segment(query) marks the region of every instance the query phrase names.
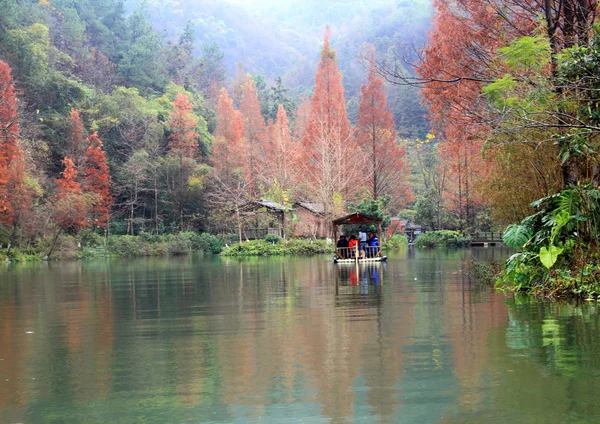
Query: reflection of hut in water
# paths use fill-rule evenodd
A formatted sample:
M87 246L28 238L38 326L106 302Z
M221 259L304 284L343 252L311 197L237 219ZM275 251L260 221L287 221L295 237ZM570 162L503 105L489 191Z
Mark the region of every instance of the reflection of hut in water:
M385 263L377 262L365 263L367 262L342 264L337 267L335 272L336 280L336 295L344 294L359 295L381 294L382 292L384 277Z

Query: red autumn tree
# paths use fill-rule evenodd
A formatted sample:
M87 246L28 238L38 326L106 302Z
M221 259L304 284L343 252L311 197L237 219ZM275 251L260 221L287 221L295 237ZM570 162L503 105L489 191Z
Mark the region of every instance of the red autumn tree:
M355 142L351 136L351 131L346 112L342 75L339 71L335 51L331 49L329 41L330 31L327 27L320 61L315 79L315 88L311 101L310 112L302 141L303 153L302 159L305 183L304 190L307 196L324 204L326 214L333 213L335 198L341 196L348 198L360 184L362 165L362 156Z
M293 128L293 137L295 141L301 142L304 137L307 125L308 119L310 115L310 110L311 106L310 99L304 97L300 102L296 115L295 124Z
M251 187L252 196L257 196L258 192L257 182L264 170L264 163L265 145L268 134L267 134L265 122L261 112L260 105L254 81L250 75L247 75L241 86L241 97L239 107L243 122L243 134L246 148L247 168L247 173Z
M213 145L213 164L216 170L222 173L235 170L238 171L243 171L247 162L245 145L243 135L243 123L241 115L238 111L234 109L232 100L229 96L225 88L222 88L218 103L217 112L217 123Z
M406 150L398 145L396 141L396 132L393 116L387 104L387 100L384 90L384 83L382 78L378 76L375 67L371 67L368 78L368 84L361 87L359 110L356 131L356 138L366 160L362 181L366 183L370 195L375 200L382 196L390 196L393 205L399 207L412 200L412 193L408 184L409 169L406 157Z
M91 193L95 195L91 205L91 209L90 213L93 225L103 228L107 227L109 220L109 212L112 201L112 197L110 191L110 180L109 169L105 153L102 148L102 141L94 131L87 140L88 148L86 154L84 178L83 179L83 186L86 192Z
M438 152L443 167L448 170L445 191L443 195L448 211L453 213L458 225L461 230L471 227L477 214L485 203L478 189L479 182L487 177L489 166L481 155L481 144L476 142L446 141L439 145Z
M535 16L524 9L530 0L516 0L514 8L504 9L510 16L503 15L503 0L481 2L473 0L449 1L435 0L434 5L437 10L429 42L424 53L425 59L418 69L419 75L427 82L422 91L428 104L432 125L437 129L441 142L439 150L441 164L448 172L447 190L445 197L450 208L456 215L460 228L473 226L476 211L485 205L485 199L476 193L475 188L482 181L488 180L488 167L481 154L481 149L491 130L484 112L488 110L485 99L480 94L484 84L502 75L503 70L492 65L497 49L526 34L531 34L535 27Z
M7 186L9 178L9 169L13 161L19 154L18 139L19 132L17 102L9 66L4 62L0 60L0 222L8 224L12 224L10 205L8 197L10 193Z
M176 97L173 104L173 109L168 120L167 125L171 132L168 146L171 151L193 159L198 154L198 139L199 135L196 131L197 126L197 122L193 115L192 111L193 107L188 98L185 94L179 93Z
M26 219L31 215L31 206L33 201L34 193L32 189L27 185L26 180L27 173L24 154L19 148L8 169L6 189L7 193L6 198L6 209L4 213L0 215L2 218L1 222L12 227L11 238L11 244L13 244L18 230Z
M52 206L54 210L53 217L60 231L77 232L81 229L88 226L88 202L86 197L83 193L81 186L77 180L77 171L73 162L69 157L65 157L63 163L65 167L59 179L55 180L57 188Z
M248 169L247 151L243 135L243 127L242 116L233 106L233 102L229 97L227 91L223 88L220 94L217 111L217 126L215 132L215 138L213 142L212 162L214 167L213 179L208 196L210 202L218 217L216 225L226 226L230 229L236 228L241 243L243 230L243 217L241 208L250 198L252 194L252 187L247 173ZM231 211L236 213L232 216Z
M452 172L454 191L448 195L456 197L465 222L470 225L473 219L472 211L478 208L477 197L463 198L464 193L472 193L473 182L484 190L497 191L497 187L511 187L510 180L519 179L532 182L524 189L530 192L525 196L513 196L508 193L504 196L488 193L480 198L495 198L514 205L504 209L527 210L530 201L555 192L555 184L546 184L554 175L554 170L548 168L539 173L539 149L544 150L548 156L555 155L555 145L543 142L549 138L542 134L536 151L525 145L494 148L494 159L489 154L486 159L498 162L490 164L497 170L492 174L488 173L489 166L479 167L474 161L481 161L481 155L474 154L492 134L491 122L501 122L502 116L491 116L486 100L481 94L482 86L505 75L507 71L496 57L499 49L524 36L546 35L550 46L549 66L542 70L550 81L556 72L556 58L563 48L586 43L598 14L598 2L573 0L492 0L488 1L470 0L435 0L433 4L436 10L433 29L423 55L424 60L417 69L423 85L423 93L429 105L430 116L443 144L445 139L451 144L441 158ZM519 167L524 173L516 176L510 169L510 155L520 155L521 161L529 161L529 166ZM563 177L563 184L569 181L571 164L565 162L560 166ZM467 169L470 175L463 174ZM556 119L564 120L564 116Z
M71 158L76 168L79 169L83 167L85 163L85 158L87 147L86 136L84 127L79 113L76 109L72 109L69 118L69 125L67 131L67 156Z
M269 128L269 142L265 154L266 159L264 176L268 187L276 187L283 191L287 191L292 189L299 173L299 169L297 165L299 149L299 144L292 140L287 115L285 110L281 104L279 104L276 120Z
M172 168L168 167L170 175L167 180L168 193L171 197L172 202L179 216L180 226L180 230L184 232L185 224L184 219L185 209L193 197L193 190L190 190L190 179L194 173L197 167L196 157L198 153L198 141L199 135L196 131L197 125L197 121L192 112L193 107L185 94L179 93L174 101L173 108L169 120L167 124L171 132L169 139L169 146L171 153L176 156L176 160Z

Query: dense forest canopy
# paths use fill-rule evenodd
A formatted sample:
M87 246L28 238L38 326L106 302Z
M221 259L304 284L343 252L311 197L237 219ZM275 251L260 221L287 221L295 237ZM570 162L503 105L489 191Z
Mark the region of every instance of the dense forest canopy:
M369 201L387 207L390 214L412 204L407 153L395 136L425 136L428 126L416 87L385 86L364 57L410 58L425 41L431 12L428 2L333 2L324 5L316 2L169 2L105 0L7 0L0 3L0 87L5 108L0 111L0 171L1 244L28 246L51 251L66 235L164 233L189 230L223 233L241 231L243 216L231 213L252 199L267 198L287 206L302 199L322 204L327 218L348 208L367 207ZM329 122L329 131L317 130L321 122ZM401 72L415 73L407 61ZM335 102L337 113L325 106Z

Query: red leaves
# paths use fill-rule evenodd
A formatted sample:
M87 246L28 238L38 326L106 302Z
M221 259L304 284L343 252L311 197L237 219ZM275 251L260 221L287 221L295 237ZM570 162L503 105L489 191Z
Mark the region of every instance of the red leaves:
M87 199L83 194L81 187L77 179L77 171L73 162L68 156L63 161L65 168L61 174L62 178L55 180L57 187L54 200L52 204L54 219L60 230L76 232L88 226L88 203Z
M378 76L373 66L370 71L367 84L361 87L360 103L356 133L357 141L366 159L363 181L367 184L367 188L374 200L383 195L391 196L395 204L402 205L412 200L412 194L407 180L410 172L408 168L405 149L397 145L395 126L392 114L388 106L383 84L383 79Z
M69 126L67 134L67 154L73 161L75 167L79 167L83 166L85 159L85 155L87 147L85 131L79 112L75 109L72 109L69 118Z
M263 177L269 186L277 186L284 190L288 190L292 189L299 173L298 160L298 151L299 143L294 142L291 137L287 115L282 105L280 103L278 110L276 121L269 127L269 141L265 153L266 160Z
M0 219L4 221L9 220L10 212L9 207L9 193L7 185L9 181L9 170L13 161L19 154L19 148L17 143L19 131L18 120L17 101L14 92L14 88L10 71L10 67L4 62L0 60Z
M0 223L16 226L20 224L21 218L29 211L32 200L32 193L26 186L25 181L26 173L24 156L18 143L19 132L17 103L9 67L5 62L0 61Z
M333 206L334 198L339 195L346 196L359 187L361 174L360 157L355 141L351 137L350 126L346 112L342 77L337 64L335 52L329 47L329 30L327 30L315 80L315 89L311 100L310 111L302 140L303 154L302 160L304 167L303 181L305 185L305 191L308 196L325 204L327 211L331 211Z
M89 146L86 153L85 163L86 163L83 182L84 187L87 192L95 194L92 204L91 216L92 222L96 226L104 228L108 225L109 217L109 210L112 203L112 197L110 191L110 180L109 169L105 154L102 148L102 142L94 131L87 140Z
M197 122L192 113L192 105L185 94L179 93L176 97L173 104L173 110L170 115L167 125L170 129L171 133L169 137L169 148L174 152L193 159L198 152L198 140L199 134L196 132Z
M252 194L256 195L257 189L256 183L264 171L264 161L265 147L267 136L266 125L260 109L260 105L254 81L251 76L247 76L241 87L240 111L243 122L243 132L248 163L246 165L246 172L250 182Z
M218 103L217 114L217 124L213 146L213 163L216 170L223 173L234 172L242 172L246 166L246 154L243 136L243 125L241 113L233 108L233 102L229 97L225 88L222 88Z

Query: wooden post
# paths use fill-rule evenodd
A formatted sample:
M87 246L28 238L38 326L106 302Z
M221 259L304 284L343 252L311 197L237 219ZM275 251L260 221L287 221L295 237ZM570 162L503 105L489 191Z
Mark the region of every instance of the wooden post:
M334 249L336 253L336 254L339 258L337 247L337 227L335 224L331 224L333 225L333 241Z
M382 233L382 227L381 222L378 222L377 227L378 246L378 256L382 256L381 251L382 253L382 237L381 239Z
M354 245L355 255L355 261L358 265L359 257L359 256L358 243Z

